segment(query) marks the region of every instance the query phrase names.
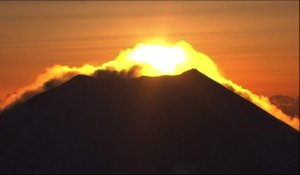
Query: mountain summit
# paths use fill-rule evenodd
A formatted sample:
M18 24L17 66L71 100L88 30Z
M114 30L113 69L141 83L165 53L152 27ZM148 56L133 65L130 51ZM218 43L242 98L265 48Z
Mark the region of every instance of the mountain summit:
M95 77L79 75L59 86L37 95L29 100L3 112L0 116L0 173L299 173L299 152L298 131L273 117L261 109L195 70L191 70L177 76L126 78L105 72L99 74Z

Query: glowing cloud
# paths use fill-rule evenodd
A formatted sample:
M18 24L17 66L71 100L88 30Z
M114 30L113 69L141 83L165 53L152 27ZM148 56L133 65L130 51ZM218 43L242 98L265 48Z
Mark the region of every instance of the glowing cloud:
M197 51L188 43L184 41L179 41L174 46L162 40L156 40L145 43L139 43L134 48L121 51L117 58L100 66L85 65L79 68L57 65L47 70L47 72L38 76L36 82L26 87L19 89L15 94L8 97L0 106L0 108L4 108L13 104L18 101L27 100L24 96L27 92L34 92L34 94L44 91L44 85L51 80L58 80L58 84L67 80L78 74L92 75L95 72L99 70L112 70L120 72L123 71L130 71L133 67L138 66L140 71L134 76L150 76L173 75L177 75L191 69L196 69L210 78L219 83L243 97L247 99L269 113L298 130L299 130L299 118L295 117L291 117L285 114L269 101L267 97L257 95L221 75L218 68L211 58L204 54Z
M133 66L138 65L141 67L140 74L146 76L176 75L180 74L186 71L194 68L198 70L202 73L211 78L215 80L219 80L222 76L219 74L218 69L216 65L208 56L197 51L193 49L191 45L184 41L178 41L175 45L171 46L163 42L161 43L155 43L151 42L151 44L145 43L141 43L136 45L133 49L129 49L122 51L116 59L106 63L101 66L104 69L110 68L118 71L123 70L127 70Z
M44 86L46 86L48 82L56 80L55 81L55 85L58 85L68 80L76 75L80 74L89 75L93 74L96 69L98 69L98 67L86 64L79 68L75 67L64 66L60 65L56 65L50 68L47 68L46 72L39 75L35 81L31 84L27 86L21 88L12 94L8 95L3 101L0 101L0 110L11 106L17 103L22 102L26 100L36 94L42 92L48 88Z

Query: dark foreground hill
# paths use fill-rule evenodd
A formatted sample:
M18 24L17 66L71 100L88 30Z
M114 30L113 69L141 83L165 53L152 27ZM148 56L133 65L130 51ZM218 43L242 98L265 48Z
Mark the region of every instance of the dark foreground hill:
M133 79L121 78L117 76L101 74L96 78L85 76L78 76L59 86L36 96L24 103L20 104L9 110L2 113L0 117L0 172L21 173L299 173L299 151L298 132L237 95L211 80L194 69L178 76L166 76L154 78L142 77Z

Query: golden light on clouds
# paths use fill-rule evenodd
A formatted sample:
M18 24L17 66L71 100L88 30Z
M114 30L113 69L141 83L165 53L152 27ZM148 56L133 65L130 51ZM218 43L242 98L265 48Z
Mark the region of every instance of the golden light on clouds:
M128 70L132 67L136 65L140 66L140 74L146 76L176 75L180 74L191 69L196 69L207 76L215 80L221 81L221 76L215 63L206 55L195 50L188 42L184 41L178 41L176 44L172 45L161 39L155 39L157 40L152 40L142 43L137 44L134 48L127 49L123 51L119 54L116 59L103 64L101 67L104 69L110 68L119 71L124 70Z
M258 95L226 78L221 74L219 69L212 59L208 56L194 49L191 44L185 41L179 41L173 45L161 39L157 39L142 43L138 43L135 47L121 51L116 58L99 66L87 65L80 67L73 67L57 65L48 69L46 73L42 74L37 78L36 82L26 87L20 89L14 94L7 98L0 107L4 108L23 98L24 94L27 92L33 92L38 93L44 91L44 87L45 83L53 79L57 79L61 82L64 82L78 74L91 75L98 70L106 70L104 69L119 71L129 71L132 67L137 66L139 67L139 73L135 76L151 76L174 75L180 74L191 69L196 69L213 80L226 87L255 104L267 112L298 130L299 130L299 118L295 117L291 117L285 114L270 102L268 98L263 96Z

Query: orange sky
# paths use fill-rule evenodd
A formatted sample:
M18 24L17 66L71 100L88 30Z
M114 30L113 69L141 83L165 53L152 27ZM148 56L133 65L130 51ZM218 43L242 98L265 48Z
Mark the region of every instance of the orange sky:
M119 51L133 46L137 43L153 37L161 37L173 42L180 40L185 40L192 44L195 49L208 55L215 61L226 77L258 94L267 96L277 94L281 94L295 96L299 94L299 2L295 1L284 2L276 1L259 2L255 1L238 1L234 2L224 1L211 2L201 1L190 2L174 1L150 2L142 1L114 2L98 1L84 2L80 1L50 2L46 1L38 2L6 2L0 1L0 98L33 81L39 73L44 72L45 68L57 64L64 64L72 66L79 66L88 63L97 65L114 58L118 55Z

